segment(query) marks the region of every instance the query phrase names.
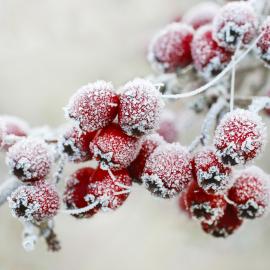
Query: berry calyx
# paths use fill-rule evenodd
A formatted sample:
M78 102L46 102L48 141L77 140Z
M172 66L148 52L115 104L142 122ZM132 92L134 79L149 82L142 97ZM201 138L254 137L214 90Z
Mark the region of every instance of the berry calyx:
M33 185L21 186L11 194L12 195L8 198L9 202L9 205L12 211L12 213L15 217L20 218L26 221L37 221L39 222L50 219L56 215L60 206L60 198L54 186L48 183L44 182L39 182Z
M240 172L239 172L235 179L235 182L233 186L230 190L228 195L229 199L235 203L238 213L241 218L254 219L263 216L269 207L270 201L270 190L269 186L270 182L269 176L267 175L260 169L257 167L253 166Z
M172 23L155 36L149 48L148 58L150 63L152 64L154 68L162 72L168 73L175 72L177 69L186 67L192 62L190 45L192 40L194 31L192 27L186 24L182 23Z
M142 179L147 189L154 195L164 198L170 198L175 196L183 190L185 189L189 182L193 179L192 172L191 157L186 148L176 143L171 144L167 144L161 145L155 149L155 150L149 157L146 162L143 174Z
M233 111L226 114L222 119L216 130L214 140L214 144L218 151L218 155L220 156L223 163L231 165L244 164L250 161L259 156L259 155L264 148L266 141L266 128L260 116L254 112L246 110L241 109L237 109Z
M93 155L100 163L101 168L104 169L112 168L116 169L125 168L129 166L131 162L135 159L140 150L141 143L141 139L134 137L129 136L122 131L118 124L112 123L100 131L99 135L90 142L90 150Z
M43 140L34 138L26 138L18 142L11 147L10 147L6 157L6 162L10 170L10 172L23 182L27 183L42 180L44 180L49 173L52 163L52 157L47 144Z
M72 96L66 109L67 116L73 120L78 123L79 127L86 132L90 132L95 131L106 126L112 122L116 116L118 111L118 107L119 101L118 97L115 92L112 84L104 81L97 81L97 82L83 86Z
M127 135L132 136L139 136L151 133L158 128L160 119L161 110L163 106L163 103L160 92L158 90L152 83L146 80L142 79L136 79L132 81L127 83L122 89L122 94L120 95L119 112L119 124L122 129Z

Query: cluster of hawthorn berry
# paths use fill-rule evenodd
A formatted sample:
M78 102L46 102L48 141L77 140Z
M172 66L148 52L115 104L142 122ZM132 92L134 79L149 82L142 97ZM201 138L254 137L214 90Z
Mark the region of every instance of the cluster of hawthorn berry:
M179 206L190 216L199 220L204 231L216 237L225 237L233 233L242 223L244 219L252 219L264 216L270 204L270 177L256 166L244 167L260 155L266 144L266 127L258 113L256 102L248 109L232 109L228 112L228 101L224 97L222 105L226 112L221 118L210 116L217 124L212 141L207 146L201 138L202 148L186 147L175 141L177 132L173 122L161 120L166 94L161 95L160 86L149 80L139 78L127 83L117 91L110 82L100 81L83 86L71 97L65 109L66 117L71 121L69 126L54 142L32 132L24 122L13 117L5 116L0 117L0 145L2 150L6 152L6 162L12 175L21 181L21 184L11 189L8 199L13 215L21 220L38 226L45 221L50 220L59 212L61 198L55 186L62 177L63 167L66 162L80 163L92 160L99 161L96 168L86 166L77 170L68 177L62 199L66 212L77 218L88 218L102 211L115 210L127 200L133 182L142 184L155 196L167 199L179 196ZM270 18L262 21L254 1L235 1L222 7L212 2L207 2L194 7L180 21L170 24L155 37L149 47L149 59L155 69L162 73L176 73L192 64L199 75L208 80L230 67L234 67L238 52L246 49L255 38L255 52L266 64L270 64ZM50 174L54 164L58 164L57 172L52 178Z

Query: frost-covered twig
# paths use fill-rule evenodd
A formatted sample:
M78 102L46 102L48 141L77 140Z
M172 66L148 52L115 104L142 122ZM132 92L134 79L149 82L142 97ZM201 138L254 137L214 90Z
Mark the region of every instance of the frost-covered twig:
M0 205L4 204L9 196L10 196L13 191L21 185L21 184L18 180L14 178L10 178L3 182L0 186Z
M60 156L58 162L56 171L53 177L53 182L54 184L58 184L60 181L62 177L64 170L65 165L67 161L67 159L65 155L63 154L61 155Z
M37 234L36 236L34 225L30 222L24 221L23 224L24 228L23 233L22 245L25 251L29 252L34 250L38 239Z
M249 110L254 112L258 112L263 109L266 108L270 108L270 98L268 97L255 97L252 102L250 106L249 105Z
M85 207L76 209L69 209L67 210L65 209L60 212L71 215L78 215L86 212L93 209L94 208L99 204L101 203L99 202L101 201L97 200L96 201L89 205Z

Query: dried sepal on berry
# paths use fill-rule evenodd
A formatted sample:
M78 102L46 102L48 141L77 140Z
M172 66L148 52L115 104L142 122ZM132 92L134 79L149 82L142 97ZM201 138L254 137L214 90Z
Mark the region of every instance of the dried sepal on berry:
M139 136L151 133L158 128L160 120L160 116L162 108L164 105L161 94L155 86L149 81L142 79L136 79L129 82L122 88L122 94L120 95L119 112L118 118L120 126L125 133L130 136Z
M194 181L188 185L186 192L186 206L188 210L192 217L198 220L209 224L213 224L213 223L224 215L224 211L226 207L227 203L225 199L222 195L215 195L206 193L203 189L199 187L197 183Z
M9 168L10 172L23 182L32 182L42 180L44 180L49 173L52 163L52 155L48 146L43 140L36 138L31 138L29 137L18 142L11 147L10 147L6 157L6 163Z
M144 170L142 177L142 180L146 187L152 194L162 198L170 198L175 196L183 190L185 189L188 184L193 178L192 173L191 156L186 148L176 143L171 144L167 144L161 145L155 149L155 150L149 157L146 162Z
M238 211L238 215L242 218L252 219L260 217L264 215L268 211L270 202L270 179L268 175L264 173L261 169L255 166L253 166L241 171L237 172L235 176L235 182L233 186L230 190L228 196L230 200L234 202Z
M215 132L214 140L214 144L218 151L217 153L221 158L223 163L233 165L241 164L245 164L250 161L259 156L265 146L266 142L267 131L266 127L261 118L257 113L246 110L241 109L237 109L233 111L226 114L222 119Z
M97 81L97 82L86 85L82 87L70 98L69 103L65 109L66 113L68 117L76 122L82 130L88 132L95 131L106 126L112 122L117 115L118 109L119 99L116 93L112 84L108 82L102 81Z
M100 131L99 135L95 137L93 141L90 142L90 150L94 157L99 160L100 164L103 169L113 168L116 169L125 168L129 166L131 162L135 159L138 154L140 150L141 143L141 139L139 138L129 136L122 131L118 124L112 123Z
M12 214L16 217L26 221L37 221L39 222L50 219L56 215L60 206L60 199L59 195L54 186L48 183L44 182L38 182L32 185L23 185L17 188L11 195L8 199Z
M192 56L194 64L195 69L199 72L200 75L206 79L209 79L221 72L231 61L232 53L228 51L224 48L219 46L213 38L212 33L212 25L206 25L198 29L194 36L191 47L192 49Z
M223 164L219 157L218 157L214 148L206 147L195 154L194 159L194 176L200 187L208 193L213 194L224 194L233 184L233 179L231 176L231 168Z
M228 3L221 8L219 13L215 17L213 23L213 35L218 44L226 49L235 50L240 42L244 45L249 44L255 36L258 22L255 12L252 7L248 2L239 1Z
M182 23L172 23L166 27L155 36L151 43L149 47L148 58L149 62L152 64L153 68L157 70L165 73L169 73L176 72L177 69L183 68L187 66L192 62L190 45L192 40L194 31L192 27L186 24Z

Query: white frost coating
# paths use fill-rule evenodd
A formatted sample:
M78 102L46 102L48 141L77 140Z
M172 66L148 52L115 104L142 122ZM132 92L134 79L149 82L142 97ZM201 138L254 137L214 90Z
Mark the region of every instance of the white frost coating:
M25 251L30 252L34 250L38 239L38 237L35 232L34 227L34 225L30 222L22 222L24 226L23 234L22 245Z
M3 182L0 186L0 205L1 205L7 201L7 199L15 189L17 189L21 184L18 180L14 178L11 178Z
M254 98L250 106L249 105L249 110L253 112L257 113L261 110L265 108L270 108L270 98L268 97L258 97Z

